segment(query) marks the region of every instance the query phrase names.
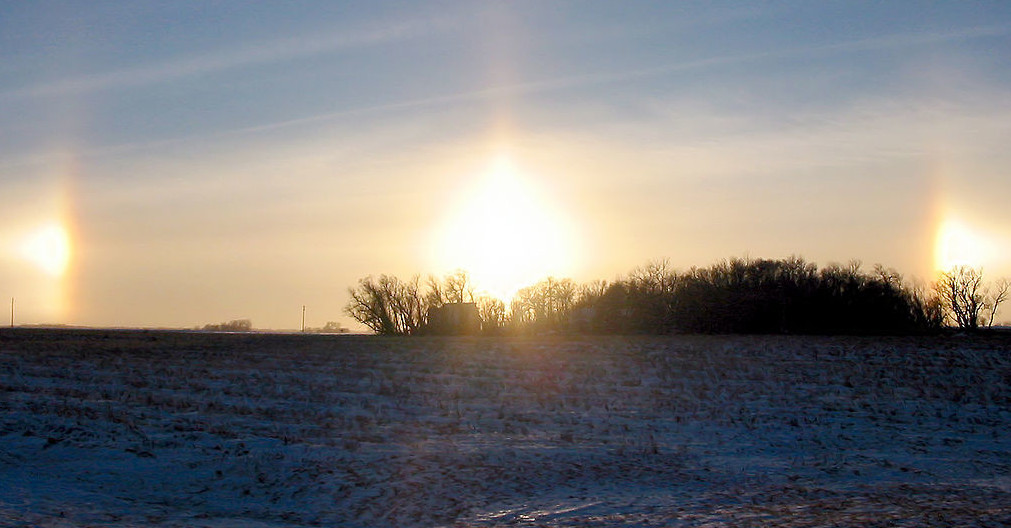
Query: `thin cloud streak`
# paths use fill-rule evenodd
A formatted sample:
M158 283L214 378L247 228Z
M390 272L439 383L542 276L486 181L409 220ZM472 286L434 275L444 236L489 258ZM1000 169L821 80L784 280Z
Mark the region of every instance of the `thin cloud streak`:
M433 97L342 110L318 115L235 129L221 134L241 134L261 132L301 125L328 121L350 116L443 105L453 103L484 100L498 97L526 95L603 84L620 82L668 74L750 62L760 60L824 54L833 52L866 51L878 49L897 48L959 40L1011 34L1011 28L999 26L988 26L949 32L925 34L904 34L855 40L812 48L792 49L741 55L716 57L621 72L606 72L577 75L533 81Z
M801 57L815 57L844 52L867 51L904 48L962 40L999 36L1011 34L1011 28L1000 26L983 26L948 32L899 34L861 39L811 47L784 49L748 54L724 56L614 73L601 73L557 79L540 83L550 88L564 88L586 84L598 84L627 81L685 71L765 60Z
M2 99L40 98L81 94L148 85L253 65L271 63L412 39L435 33L455 24L455 20L444 18L403 22L380 28L343 32L337 35L323 34L312 37L290 37L239 49L217 51L193 57L186 57L148 66L94 74L12 90L0 95Z
M766 60L786 59L796 57L814 57L838 53L892 49L1011 34L1011 28L1000 26L981 26L945 32L898 34L847 41L819 46L715 57L620 72L604 72L567 76L425 98L339 110L333 112L216 132L155 141L123 144L79 151L78 155L96 158L151 149L260 133L313 124L324 123L348 117L441 106L457 103L481 101L503 97L514 97L590 86L624 82L677 73ZM382 32L364 32L339 39L321 39L303 43L286 39L287 47L268 49L266 45L239 52L223 53L203 59L191 59L152 69L149 79L162 74L162 80L224 68L339 50L337 43L342 42L344 47L361 46L420 36L419 23L399 25ZM25 160L13 160L0 164L0 168L22 167L47 162L51 156L42 154ZM443 20L441 26L448 26L450 22Z
M899 34L868 38L828 45L810 49L814 52L838 50L838 51L855 51L876 50L907 47L963 40L970 40L978 38L995 37L1011 34L1011 28L999 25L980 26L944 32Z

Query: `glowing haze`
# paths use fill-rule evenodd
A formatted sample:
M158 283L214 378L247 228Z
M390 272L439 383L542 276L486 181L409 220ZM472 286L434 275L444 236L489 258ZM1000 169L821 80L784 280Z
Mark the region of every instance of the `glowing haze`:
M520 288L533 284L547 276L564 276L573 272L580 257L576 250L581 235L570 227L559 205L548 202L529 184L507 156L500 156L478 177L472 189L467 190L449 210L444 222L433 231L435 239L430 246L432 262L439 276L457 269L467 270L477 290L508 302Z
M676 268L707 264L728 256L784 257L795 253L823 265L853 259L886 265L924 281L950 265L982 266L989 277L1011 276L1011 6L1006 2L908 3L904 2L644 3L606 2L331 2L266 5L243 2L137 4L136 2L24 4L5 8L0 25L0 299L16 298L18 323L188 327L246 317L259 328L297 328L305 304L310 327L341 320L347 287L366 274L440 274L464 267L483 290L504 298L547 274L584 280L613 278L652 258L668 257Z

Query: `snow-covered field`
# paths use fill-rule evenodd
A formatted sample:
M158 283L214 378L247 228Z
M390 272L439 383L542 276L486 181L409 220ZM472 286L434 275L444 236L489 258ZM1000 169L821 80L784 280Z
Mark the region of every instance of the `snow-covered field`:
M1011 338L908 338L730 337L485 339L385 338L362 336L243 335L158 332L0 330L0 526L392 526L1005 526L1011 523Z

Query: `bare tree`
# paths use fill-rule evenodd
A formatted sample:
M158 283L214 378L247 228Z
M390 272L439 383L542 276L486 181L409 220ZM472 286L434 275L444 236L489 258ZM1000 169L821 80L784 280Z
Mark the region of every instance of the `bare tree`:
M916 281L907 289L911 312L917 325L922 328L933 330L943 327L945 319L945 310L944 303L938 294L936 287L932 289L927 285Z
M444 290L442 282L432 275L428 275L427 282L428 290L424 297L426 309L437 308L447 303L447 296Z
M492 333L498 332L505 328L507 321L507 313L505 303L499 299L493 297L481 295L476 301L479 315L483 323L483 327L487 332Z
M987 305L987 298L986 289L983 283L981 270L965 266L959 266L941 274L935 288L949 318L960 328L966 330L973 330L978 329L980 321L980 315Z
M609 286L608 282L603 280L594 280L590 282L582 284L579 289L578 300L580 303L592 305L605 295Z
M475 302L474 288L470 278L467 272L463 270L458 270L446 276L443 280L445 294L448 302L453 303Z
M350 300L345 307L345 312L354 319L365 325L377 333L388 335L396 333L396 328L390 308L382 289L372 276L360 279L358 286L348 289Z
M427 284L429 289L425 297L427 308L436 308L445 304L471 302L476 302L474 287L469 275L465 270L457 270L447 275L440 280L433 276L428 277Z
M636 268L631 271L628 279L632 286L646 292L659 294L668 293L672 290L677 278L676 274L670 266L669 259L663 258L664 259L653 260L642 266Z
M1011 288L1011 283L1008 279L1004 278L999 280L995 283L994 288L988 299L989 313L987 328L992 327L996 313L1000 305L1007 299L1009 288Z
M252 332L252 322L248 319L240 319L218 324L208 324L203 327L203 330L208 331L231 332Z
M349 289L350 301L345 307L345 312L350 316L379 334L388 335L414 334L424 323L425 312L418 286L418 276L404 282L395 276L381 275L377 280L370 276L360 279L357 287Z
M533 324L539 327L551 329L559 329L565 322L575 304L579 287L569 278L557 279L550 277L540 282L520 290L513 299L512 306L513 321L518 324Z

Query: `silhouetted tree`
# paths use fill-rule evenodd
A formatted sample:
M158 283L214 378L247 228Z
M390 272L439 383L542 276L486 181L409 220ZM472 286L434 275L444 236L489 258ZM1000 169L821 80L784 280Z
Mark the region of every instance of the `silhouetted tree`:
M605 280L595 280L580 286L570 319L570 327L578 332L593 333L599 333L606 332L603 328L603 321L608 320L615 321L615 314L606 313L608 309L605 300L611 287Z
M467 272L463 270L458 270L447 275L440 280L432 276L428 277L428 291L424 297L428 308L434 308L446 304L453 303L476 302L473 284Z
M519 290L512 301L512 323L516 326L535 331L557 331L566 330L569 316L575 304L578 287L571 279L557 279L550 277L534 285Z
M941 274L936 284L936 291L944 306L948 318L960 328L966 330L974 330L979 327L980 319L980 314L986 305L986 294L982 279L982 271L966 266L958 266Z
M477 301L478 312L483 323L482 328L485 333L494 335L503 332L508 322L508 315L505 303L502 300L488 296L478 296Z
M417 275L408 281L403 281L393 276L381 275L377 280L369 276L360 280L357 287L349 289L350 300L344 310L350 316L379 334L388 335L414 334L424 323L425 311L422 298L419 292Z
M580 303L593 304L606 293L609 285L608 285L607 281L599 280L595 280L579 286L578 297Z
M672 270L667 259L654 261L633 270L627 278L608 283L599 280L581 286L569 279L548 278L517 292L509 309L499 300L476 295L465 272L456 272L439 280L429 277L427 293L419 294L416 280L405 282L385 276L363 279L352 292L348 313L377 332L387 334L411 334L423 328L429 310L445 305L474 302L486 333L588 332L595 333L780 333L871 334L921 332L940 328L945 313L961 314L953 317L968 325L970 311L978 326L980 311L989 306L989 322L1008 292L1006 281L991 294L972 288L971 274L953 275L955 286L957 309L949 309L951 297L943 297L945 282L939 281L932 292L908 286L897 271L878 265L866 274L857 260L845 265L832 264L820 270L816 265L796 256L783 259L730 258L704 268L693 267L683 273Z
M915 327L927 330L937 330L944 326L944 309L943 304L936 292L918 285L909 289L910 295L910 307Z
M965 266L958 266L941 274L935 285L935 290L943 306L946 319L964 330L976 330L983 324L990 328L1000 305L1007 299L1009 285L1007 279L1001 279L991 287L984 283L982 270Z
M320 330L320 332L325 333L343 333L348 330L344 328L337 322L333 321L328 321Z
M681 332L726 333L874 333L903 332L925 329L931 319L929 300L919 297L903 284L901 276L893 270L877 266L872 274L861 273L859 262L851 262L847 267L832 265L819 272L816 266L797 256L779 260L736 258L721 261L707 268L693 268L680 274L669 270L658 272L659 266L638 269L624 284L627 299L624 310L630 315L633 330L655 333ZM614 293L622 291L612 285Z
M624 293L627 297L627 330L639 333L665 333L673 331L675 306L680 297L674 294L678 286L679 277L670 266L668 258L649 261L644 265L633 269L626 281ZM617 296L620 292L616 291L611 294Z
M992 327L996 313L1002 303L1007 299L1009 288L1011 288L1011 283L1008 279L1004 278L999 280L995 283L993 292L990 294L989 305L989 315L987 324L987 328Z
M242 319L238 320L234 320L217 324L208 324L203 327L203 330L207 331L230 332L248 332L252 331L252 322L248 319Z
M629 276L628 282L633 287L639 290L662 295L671 292L677 279L676 274L670 267L669 259L665 258L650 261L644 265L633 269Z

